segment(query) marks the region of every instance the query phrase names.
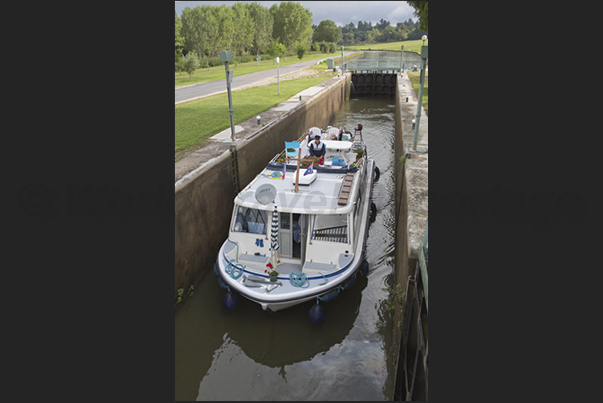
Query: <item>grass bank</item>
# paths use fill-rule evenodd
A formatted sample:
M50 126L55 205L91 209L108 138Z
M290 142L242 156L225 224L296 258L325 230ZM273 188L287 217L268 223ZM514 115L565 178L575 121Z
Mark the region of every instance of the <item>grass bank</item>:
M175 86L177 87L205 82L226 79L225 66L221 65L208 68L196 69L191 78L186 72L175 72ZM261 60L258 67L258 62L256 61L245 63L229 63L229 70L234 71L234 76L239 76L252 73L276 68L276 62L272 59L267 60ZM290 56L286 58L281 58L279 65L281 67L292 64L301 62L341 56L341 52L329 54L318 53L306 55L301 60L296 56Z
M230 127L230 116L228 110L228 101L227 92L213 96L177 105L175 109L175 154L198 146L202 146L208 142L208 138ZM315 85L336 74L323 72L319 76L308 78L280 81L280 96L278 92L277 82L268 86L256 87L232 92L234 124L241 122L277 105L305 89ZM317 67L323 70L327 66L322 64Z
M400 51L403 44L404 46L404 51L408 51L415 52L420 54L423 41L421 40L414 40L410 41L405 41L386 43L376 43L361 45L353 45L345 48L345 50L351 51L352 50L381 50ZM424 45L428 46L428 40L426 40Z
M420 82L420 72L408 72L408 76L411 82L413 88L418 97L419 92ZM423 97L422 106L425 111L426 115L428 115L428 70L425 73L425 81L423 91Z

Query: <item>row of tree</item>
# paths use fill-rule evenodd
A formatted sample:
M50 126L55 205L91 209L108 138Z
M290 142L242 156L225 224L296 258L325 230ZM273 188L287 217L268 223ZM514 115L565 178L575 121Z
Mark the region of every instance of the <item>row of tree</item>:
M193 8L185 7L180 18L175 12L176 24L176 56L194 51L199 57L217 57L220 50L231 49L235 55L252 54L259 55L265 53L272 43L282 44L289 51L293 52L300 43L307 47L311 43L312 33L312 13L298 3L292 2L282 2L267 8L258 3L236 3L231 6L214 6L204 5Z
M384 42L394 42L408 40L420 39L426 32L421 29L419 21L414 22L410 19L404 22L398 23L395 27L383 18L373 26L371 22L367 22L359 21L357 26L352 22L342 27L337 27L333 21L327 20L321 21L318 26L313 26L314 32L313 40L318 41L334 42L347 46L365 43Z
M373 26L371 22L358 21L357 27L353 22L340 28L331 20L322 20L318 26L312 24L312 13L300 4L295 2L284 1L267 8L256 2L250 3L236 3L231 6L222 5L216 6L204 5L193 8L185 7L180 18L175 11L176 61L180 60L181 56L193 52L200 58L216 58L221 50L229 49L237 56L268 54L274 56L286 52L290 54L298 54L304 49L327 51L333 49L335 45L351 45L378 42L391 42L415 39L420 39L427 29L427 1L407 2L416 9L415 15L420 18L415 23L411 19L393 26L383 19Z

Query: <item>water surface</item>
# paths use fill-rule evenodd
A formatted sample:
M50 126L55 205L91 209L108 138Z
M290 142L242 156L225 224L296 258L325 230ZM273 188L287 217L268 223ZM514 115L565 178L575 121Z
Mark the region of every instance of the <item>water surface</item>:
M316 326L307 319L313 301L271 314L262 310L260 306L241 297L239 307L233 312L225 311L220 302L226 290L220 289L212 270L198 286L194 295L176 312L175 325L175 400L392 400L397 360L393 344L392 314L387 309L393 282L395 237L394 126L394 99L351 99L330 123L335 126L344 125L350 132L360 122L364 128L363 133L369 155L374 158L382 174L374 187L373 200L377 207L377 216L371 219L367 243L368 277L360 275L355 285L324 305L327 313L326 322Z

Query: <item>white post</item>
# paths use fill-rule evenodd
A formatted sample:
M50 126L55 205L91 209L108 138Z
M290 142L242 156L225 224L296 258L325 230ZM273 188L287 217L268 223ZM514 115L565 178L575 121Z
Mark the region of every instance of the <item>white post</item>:
M280 96L280 84L279 67L279 61L280 61L279 57L276 57L277 67L277 77L278 93Z

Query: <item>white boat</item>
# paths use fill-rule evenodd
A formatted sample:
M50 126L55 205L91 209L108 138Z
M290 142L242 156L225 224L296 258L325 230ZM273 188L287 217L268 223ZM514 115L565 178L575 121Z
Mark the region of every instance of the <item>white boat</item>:
M310 129L297 142L287 143L284 151L273 158L256 178L235 197L228 238L220 249L215 270L219 276L220 284L229 291L228 296L235 292L258 304L265 310L278 311L308 301L328 301L355 283L358 270L367 273L369 264L365 261L365 250L370 214L375 208L371 200L373 183L378 172L373 159L367 156L366 146L362 138L362 126L358 125L353 135L344 129L331 128L327 131L317 128ZM308 144L319 132L326 146L326 154L323 158L323 165L312 164L311 170L304 166L308 153ZM269 262L279 274L274 282L267 272Z

